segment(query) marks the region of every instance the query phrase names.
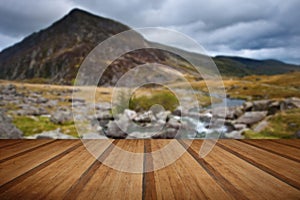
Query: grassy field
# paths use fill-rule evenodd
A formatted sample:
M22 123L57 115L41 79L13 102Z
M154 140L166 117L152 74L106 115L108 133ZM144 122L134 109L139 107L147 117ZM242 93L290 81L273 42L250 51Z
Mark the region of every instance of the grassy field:
M269 76L249 76L241 78L231 77L224 77L223 82L227 94L232 98L244 99L248 101L262 99L282 99L290 97L300 97L300 71L286 74ZM275 114L267 119L268 125L264 130L259 132L248 131L244 134L246 138L291 138L296 131L300 130L300 109L293 109ZM149 109L154 104L160 104L169 110L173 110L179 105L175 95L167 89L163 87L146 87L135 90L130 102L130 108L140 111ZM71 108L71 102L73 86L52 85L15 82L1 80L0 84L5 85L11 83L17 86L17 90L27 95L34 92L40 94L44 97L53 100L59 99L57 106L66 106ZM76 130L73 123L69 123L60 125L52 123L47 117L38 116L34 117L28 116L12 116L14 124L23 131L25 136L27 136L44 131L52 130L60 128L62 132L73 136L77 136ZM95 99L98 102L110 102L113 91L113 87L97 87L95 97L89 96L91 101ZM190 79L192 88L208 94L208 88L206 84L211 84L203 80L197 81ZM200 105L206 106L211 104L211 98L206 95L202 95L196 94ZM8 112L20 109L17 104L12 103L1 106L9 111ZM188 88L184 83L175 83L171 86L182 89ZM78 97L86 95L84 90L78 92ZM59 96L58 92L68 91ZM213 99L213 101L218 101L218 99Z

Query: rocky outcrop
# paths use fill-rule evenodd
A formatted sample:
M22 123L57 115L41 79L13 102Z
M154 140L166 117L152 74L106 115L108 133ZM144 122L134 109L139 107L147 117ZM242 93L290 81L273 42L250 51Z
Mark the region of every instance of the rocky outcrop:
M23 133L17 128L12 124L12 120L5 114L3 110L0 110L0 139L18 139L22 138Z
M267 116L267 112L265 111L253 111L249 112L246 112L240 117L235 121L240 124L245 124L250 126L260 121L266 117Z

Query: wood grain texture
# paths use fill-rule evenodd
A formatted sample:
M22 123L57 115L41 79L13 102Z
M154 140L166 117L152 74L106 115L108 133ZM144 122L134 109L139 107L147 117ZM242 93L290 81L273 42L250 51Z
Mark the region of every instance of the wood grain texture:
M184 140L84 140L82 144L81 140L0 140L0 199L148 199L300 199L300 157L299 140L219 140L211 152L205 158L200 158L198 154L203 141L199 140L193 141L190 147L186 145L192 141ZM174 156L183 153L178 157L173 163ZM157 170L151 170L160 166L166 166ZM119 170L112 169L117 164ZM137 173L129 173L130 169ZM152 154L142 154L147 153L152 152Z

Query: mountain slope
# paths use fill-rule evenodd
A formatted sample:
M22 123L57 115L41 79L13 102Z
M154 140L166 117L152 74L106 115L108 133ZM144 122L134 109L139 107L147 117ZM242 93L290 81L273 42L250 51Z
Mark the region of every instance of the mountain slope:
M242 76L254 74L261 75L271 75L285 73L293 71L298 71L300 70L300 66L289 64L287 64L277 60L258 60L246 58L239 57L221 56L215 56L217 57L213 58L221 73L227 75L231 75Z
M62 84L71 84L76 76L79 66L88 53L101 42L113 35L130 29L129 27L118 22L108 19L100 17L78 9L74 9L64 17L47 28L36 33L31 34L22 41L4 50L0 54L0 79L21 80L28 80L38 78L49 83ZM131 52L124 55L112 63L106 71L99 83L101 85L114 85L119 78L129 69L141 64L156 62L170 66L185 74L197 75L190 64L178 56L171 53L156 49L144 49ZM221 73L225 75L236 75L240 76L252 74L258 74L283 73L292 70L299 70L299 67L278 62L272 61L256 61L248 59L229 57L216 57L214 59ZM137 33L144 43L149 44L151 43L145 40Z

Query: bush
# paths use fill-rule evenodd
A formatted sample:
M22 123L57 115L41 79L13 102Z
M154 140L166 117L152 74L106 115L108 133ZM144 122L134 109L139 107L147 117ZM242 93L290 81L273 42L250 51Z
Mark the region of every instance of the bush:
M165 110L169 110L172 111L176 109L179 105L179 103L176 97L172 92L164 90L163 90L148 96L149 95L144 95L137 97L133 96L130 100L129 105L129 109L137 111L145 111L150 109L152 105L158 104L164 107Z

